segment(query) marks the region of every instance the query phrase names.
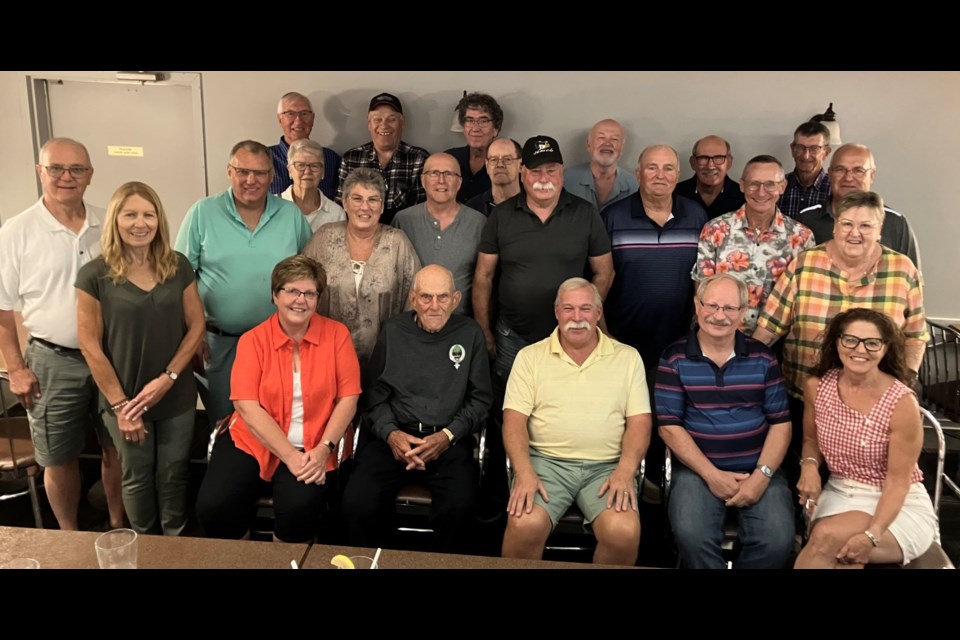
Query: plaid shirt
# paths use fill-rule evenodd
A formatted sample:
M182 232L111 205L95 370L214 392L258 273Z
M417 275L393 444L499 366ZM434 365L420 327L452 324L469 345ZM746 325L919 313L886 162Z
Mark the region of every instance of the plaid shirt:
M812 372L820 352L822 337L830 320L838 313L857 307L869 308L885 314L904 330L907 345L926 343L929 339L923 307L922 277L908 257L884 247L874 271L854 282L848 282L847 274L833 266L824 245L819 245L800 254L780 276L766 303L757 325L779 336L786 335L783 358L783 369L790 394L801 399L803 382Z
M745 206L741 206L739 210L722 215L709 221L702 229L699 239L697 260L691 273L692 280L698 281L721 271L735 276L746 284L748 289L747 309L739 329L748 335L752 335L760 313L777 279L787 266L799 253L816 245L812 230L777 211L768 230L760 232L748 225Z
M802 209L818 204L825 204L829 202L831 193L829 177L825 169L822 169L820 174L808 188L801 185L795 172L791 172L786 175L787 186L778 203L779 209L787 216L796 219Z
M885 481L888 469L888 452L890 440L890 421L897 403L902 396L914 392L898 380L894 380L867 416L849 407L840 399L837 387L840 369L831 369L821 380L818 386L815 404L817 439L821 451L832 475L880 487ZM923 476L915 462L911 475L911 483L922 482Z
M343 154L339 175L339 184L336 197L337 203L342 204L342 188L344 181L351 171L357 168L364 167L375 169L382 174L386 183L386 193L381 223L388 224L396 212L426 200L425 190L420 179L424 164L429 154L425 149L407 144L401 141L391 160L386 167L381 167L373 142L349 150Z

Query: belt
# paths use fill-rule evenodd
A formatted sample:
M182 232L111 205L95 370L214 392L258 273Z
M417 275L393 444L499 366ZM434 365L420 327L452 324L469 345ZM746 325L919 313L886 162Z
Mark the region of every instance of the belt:
M428 426L418 422L417 424L403 425L399 425L399 429L413 433L423 433L430 434L438 432L442 430L445 426Z
M242 334L229 333L224 331L212 324L208 322L206 325L206 330L222 337L240 337Z
M31 342L36 342L46 347L59 353L80 353L80 349L76 348L68 348L46 340L32 336L30 336L29 341Z

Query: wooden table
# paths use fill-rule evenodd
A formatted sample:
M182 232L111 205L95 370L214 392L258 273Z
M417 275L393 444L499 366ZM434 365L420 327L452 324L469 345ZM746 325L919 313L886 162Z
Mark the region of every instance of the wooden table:
M309 547L307 543L296 544L183 537L141 535L138 539L138 567L166 569L192 568L199 569L289 569L291 560L296 560L300 564L306 556ZM94 544L99 532L81 532L12 527L0 527L0 565L14 558L28 557L38 559L41 569L97 569L98 565Z
M381 569L567 569L595 569L600 568L633 569L637 567L595 565L586 563L511 559L495 557L449 554L384 549L381 553L378 564ZM312 544L301 569L336 569L330 563L331 558L339 553L348 556L367 556L373 558L377 549Z

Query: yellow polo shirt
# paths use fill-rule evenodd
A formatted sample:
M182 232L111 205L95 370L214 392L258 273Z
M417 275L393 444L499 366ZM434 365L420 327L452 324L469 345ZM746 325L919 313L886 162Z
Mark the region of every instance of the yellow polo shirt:
M637 350L608 337L598 330L599 344L582 365L578 365L562 350L557 327L549 337L526 347L518 353L508 380L503 408L515 410L528 416L529 445L539 453L553 458L599 461L614 461L620 458L626 417L651 412L649 397L642 360Z

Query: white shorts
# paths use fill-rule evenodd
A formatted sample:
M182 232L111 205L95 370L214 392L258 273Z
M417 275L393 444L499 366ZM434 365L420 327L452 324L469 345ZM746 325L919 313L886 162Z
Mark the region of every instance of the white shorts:
M903 565L924 554L935 540L939 541L937 521L929 495L922 483L918 482L911 485L898 515L888 529L899 545L903 554ZM822 491L812 516L813 520L852 511L861 511L873 516L882 492L881 487L847 479L831 477Z

